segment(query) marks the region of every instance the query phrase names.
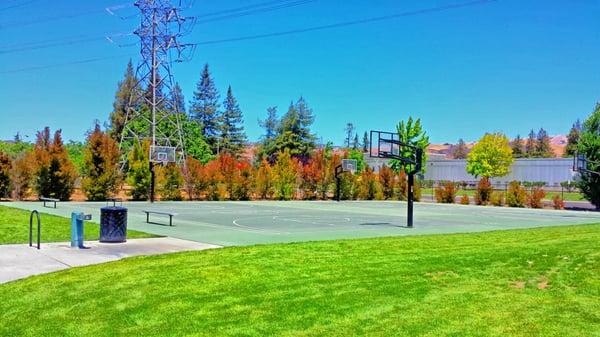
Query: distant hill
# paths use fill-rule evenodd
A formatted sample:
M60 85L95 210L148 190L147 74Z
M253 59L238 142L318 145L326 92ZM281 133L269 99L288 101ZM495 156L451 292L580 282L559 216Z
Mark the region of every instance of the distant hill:
M431 144L428 148L428 153L435 154L438 156L444 155L446 159L453 159L452 155L456 147L455 144L447 144ZM551 137L550 143L554 152L556 157L562 157L564 153L567 143L567 137L564 135L557 135ZM470 150L475 144L475 142L466 143L468 149Z

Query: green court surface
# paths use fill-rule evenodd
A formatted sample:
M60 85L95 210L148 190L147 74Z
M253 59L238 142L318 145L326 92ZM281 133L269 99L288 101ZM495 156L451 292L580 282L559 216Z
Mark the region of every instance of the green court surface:
M600 213L487 207L419 203L415 204L415 228L406 228L406 203L394 201L318 202L304 201L281 202L273 201L254 202L160 202L153 204L142 202L127 202L122 205L129 209L128 224L129 228L154 234L226 246L339 239L391 236L458 233L594 223L600 223ZM59 203L57 209L45 208L38 202L13 202L0 205L30 210L37 209L43 212L70 217L71 211L80 211L94 215L92 221L99 222L100 210L107 203L81 202ZM157 210L177 213L173 227L168 227L168 217L151 214L151 224L145 223L146 217L142 210Z

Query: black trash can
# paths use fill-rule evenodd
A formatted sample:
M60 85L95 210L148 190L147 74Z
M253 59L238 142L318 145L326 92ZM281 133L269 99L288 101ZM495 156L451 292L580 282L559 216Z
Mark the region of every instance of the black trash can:
M119 243L126 242L127 226L127 208L115 206L116 207L105 207L101 208L100 231L100 242L107 243Z

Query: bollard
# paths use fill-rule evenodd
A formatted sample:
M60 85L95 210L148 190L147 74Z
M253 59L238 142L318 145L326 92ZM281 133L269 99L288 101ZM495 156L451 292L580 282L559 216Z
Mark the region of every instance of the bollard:
M86 215L81 212L73 212L71 218L71 247L73 248L88 249L84 245L84 220L91 220L91 215Z

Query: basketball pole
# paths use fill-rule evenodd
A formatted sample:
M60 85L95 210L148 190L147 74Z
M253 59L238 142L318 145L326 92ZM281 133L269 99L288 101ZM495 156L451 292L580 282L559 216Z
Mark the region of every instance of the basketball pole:
M150 190L150 202L153 203L154 203L155 199L155 176L154 163L151 159L149 164L150 166L151 179Z
M412 173L408 174L408 183L407 210L407 227L412 228L413 226L413 222L414 206L413 208L414 200L414 175L415 174Z

